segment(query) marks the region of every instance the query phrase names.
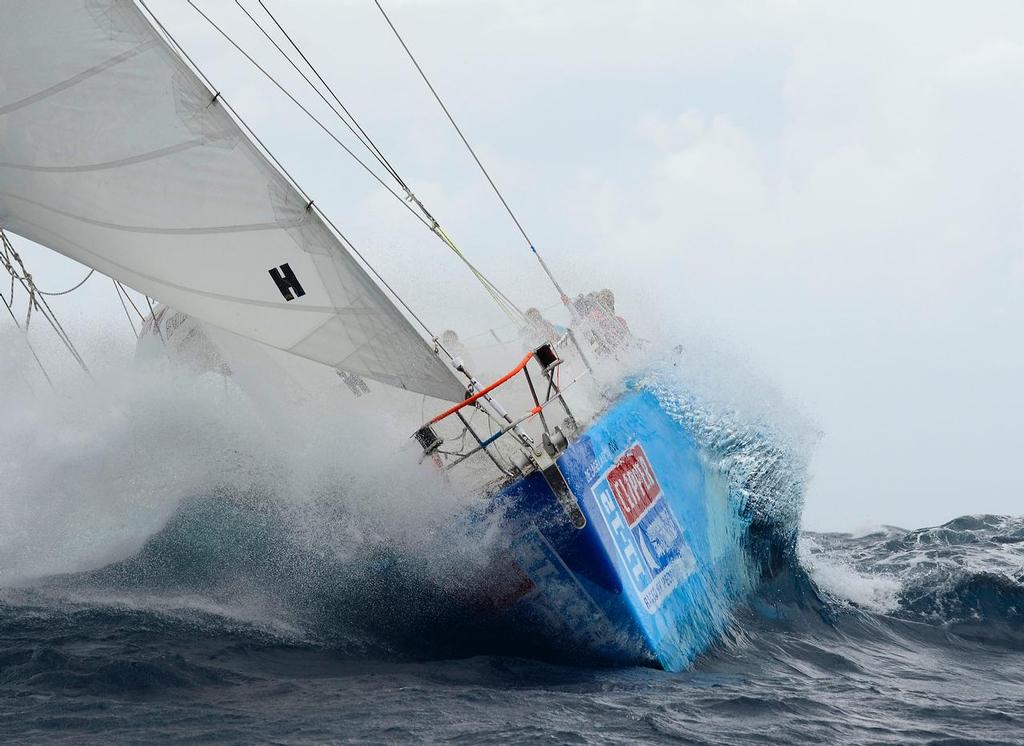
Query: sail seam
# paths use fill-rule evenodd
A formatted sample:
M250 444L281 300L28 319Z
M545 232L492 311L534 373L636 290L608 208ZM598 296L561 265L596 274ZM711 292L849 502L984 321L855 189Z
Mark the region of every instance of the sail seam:
M347 256L365 273L370 272L411 317L433 339L435 355L439 349L452 359L451 353L437 341L437 337L426 324L362 254L337 227L327 214L312 204L312 200L289 172L239 114L223 97L219 96L220 103L233 119L238 129L249 137L262 151L266 160L275 167L299 195L310 201L312 212L334 232L340 246L331 250ZM147 18L168 50L180 56L194 71L200 81L206 85L212 95L215 89L207 77L148 7L146 0L136 0L140 17ZM443 367L457 385L458 380L450 368ZM412 329L412 325L398 310L398 316ZM424 348L429 352L430 348L424 340L420 339ZM387 297L378 286L382 296Z
M275 301L265 301L218 293L187 286L165 280L126 266L109 258L104 257L55 231L48 231L57 236L64 242L81 252L95 258L99 262L122 272L164 287L218 301L230 302L257 307L272 308L282 311L328 314L333 316L339 314L340 310L334 306L310 305L295 306ZM43 243L38 236L34 237L27 232L14 226L11 231L37 243ZM112 274L104 268L96 267L102 274ZM277 349L287 349L277 345Z
M337 313L335 312L314 328L314 329L290 346L287 351L291 352L296 348L300 347L310 339L322 331L324 327L336 318Z
M38 102L74 86L117 65L149 50L158 45L158 41L154 39L143 43L59 83L13 103L0 107L0 117L7 114Z
M191 0L186 0L191 7L231 44L258 70L286 96L376 180L418 220L433 233L463 261L502 311L514 322L523 320L522 311L499 289L470 262L461 251L441 229L439 223L422 202L413 192L366 134L364 130L261 0L260 4L308 66L321 81L325 87L351 121L345 118L325 95L248 10L237 0L236 4L293 68L389 174L407 194L405 201L374 171L350 149L338 139L336 135L277 80L244 49ZM417 213L410 203L416 204L424 215Z
M319 333L328 324L338 319L338 317L353 317L374 318L379 316L379 312L371 308L345 307L334 306L330 309L332 313L331 317L326 319L319 325L295 343L288 351L292 351L294 348L299 347ZM368 342L363 342L348 355L341 359L344 361L367 348L376 353L372 348L367 347Z
M63 88L63 92L18 103L23 107L0 120L0 128L17 125L6 140L0 137L0 161L54 172L0 168L0 223L9 223L12 230L115 278L209 324L328 365L358 349L350 360L356 373L444 399L462 400L464 388L421 331L412 327L413 315L337 231L221 96L206 87L195 67L142 7L142 0L69 0L28 3L0 26L0 46L14 44L17 85L0 98L0 106L49 89ZM66 172L138 156L198 138L205 144L158 160L88 173ZM152 34L162 44L76 84L69 79L149 41ZM38 29L46 29L53 43L35 43Z
M93 225L123 232L165 235L201 235L252 232L268 230L283 229L299 225L302 219L287 221L221 226L168 228L143 226L132 226L97 220L73 214L8 192L0 191L0 196L24 202L74 220Z
M203 144L202 139L195 139L164 148L116 160L73 166L37 166L0 161L0 167L26 171L48 173L75 173L101 171L158 159L184 151Z
M218 301L235 303L257 307L272 308L283 311L313 313L333 315L337 313L337 309L332 306L309 305L301 306L293 306L274 301L263 301L208 291L186 286L158 278L131 268L105 257L98 255L75 242L62 237L68 244L73 246L83 253L99 259L101 263L111 266L122 272L164 287ZM12 228L12 233L17 233L30 240L38 242L30 235ZM104 268L96 268L104 274L111 274ZM279 349L287 351L285 347L278 345L272 345Z

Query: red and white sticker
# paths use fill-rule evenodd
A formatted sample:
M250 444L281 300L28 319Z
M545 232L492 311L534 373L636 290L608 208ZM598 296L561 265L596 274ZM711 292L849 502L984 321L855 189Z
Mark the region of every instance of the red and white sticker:
M640 444L635 444L621 455L607 475L608 484L630 527L633 527L657 499L661 492L661 488L656 476Z

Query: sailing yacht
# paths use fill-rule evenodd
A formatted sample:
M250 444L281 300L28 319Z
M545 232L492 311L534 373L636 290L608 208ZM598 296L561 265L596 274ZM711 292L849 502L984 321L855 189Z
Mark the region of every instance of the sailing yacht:
M565 335L512 355L491 381L454 355L289 174L141 0L0 0L0 230L50 248L162 304L145 330L166 340L195 325L237 335L370 383L414 392L436 407L427 421L408 423L432 479L463 477L501 513L509 557L493 576L495 606L524 625L542 625L576 644L587 645L613 661L683 670L720 637L743 594L742 541L735 527L741 516L717 462L643 375L615 379L631 346L611 339L555 285L574 322ZM498 304L515 317L520 309L469 261L359 126L357 138L382 165L393 187L448 249L455 251ZM530 248L553 283L555 278L527 237ZM323 94L342 105L318 73ZM291 39L279 24L281 44Z

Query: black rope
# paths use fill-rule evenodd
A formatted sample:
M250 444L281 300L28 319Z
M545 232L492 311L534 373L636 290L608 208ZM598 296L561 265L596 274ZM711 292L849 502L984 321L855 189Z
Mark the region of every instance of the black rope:
M91 269L79 283L67 290L59 292L47 292L37 289L37 293L41 295L54 297L68 294L76 290L85 284L86 281L94 274L95 270Z

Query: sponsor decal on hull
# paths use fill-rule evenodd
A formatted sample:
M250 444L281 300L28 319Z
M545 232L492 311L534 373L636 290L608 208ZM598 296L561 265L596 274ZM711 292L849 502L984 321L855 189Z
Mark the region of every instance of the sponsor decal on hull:
M519 572L524 575L528 585L524 585L515 601L524 603L544 626L568 639L600 648L609 644L614 640L613 632L604 614L560 557L555 549L535 525L514 538L511 549Z
M663 494L662 488L641 444L635 443L618 456L614 464L592 487L598 506L631 581L648 613L655 613L665 600L695 569L694 555L684 538L682 529Z

